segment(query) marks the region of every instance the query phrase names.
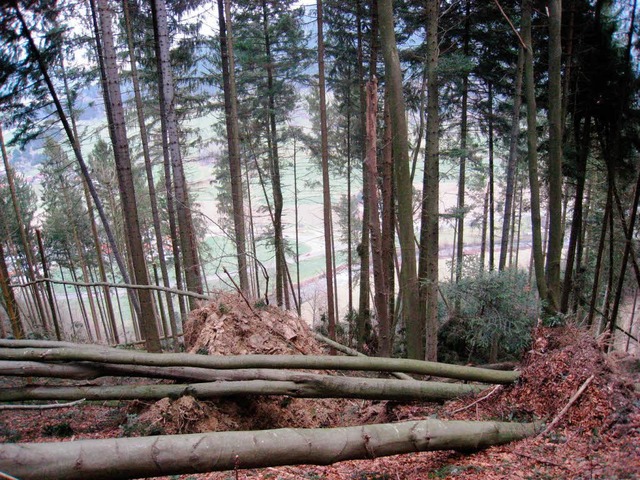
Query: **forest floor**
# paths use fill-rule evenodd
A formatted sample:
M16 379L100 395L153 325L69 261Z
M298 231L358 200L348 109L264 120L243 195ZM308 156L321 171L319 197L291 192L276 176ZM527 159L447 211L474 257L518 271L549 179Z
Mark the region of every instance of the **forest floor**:
M161 478L191 480L290 479L382 480L409 479L631 479L640 478L640 395L634 388L640 381L640 358L632 356L602 353L600 346L588 333L573 327L535 329L532 348L525 353L519 368L521 376L515 384L490 388L480 394L440 404L434 403L264 397L199 402L190 397L154 402L90 402L55 410L0 410L0 442L46 442L78 439L291 427L333 427L434 418L448 419L519 421L541 420L550 423L582 386L588 385L549 433L474 453L449 451L417 453L337 463L329 466L293 466L166 477ZM221 293L217 299L193 312L186 327L185 340L190 352L223 355L252 353L291 354L326 354L325 348L316 342L306 324L296 317L270 307L258 309L249 306L236 296ZM35 381L0 376L0 388ZM112 383L132 380L104 379Z

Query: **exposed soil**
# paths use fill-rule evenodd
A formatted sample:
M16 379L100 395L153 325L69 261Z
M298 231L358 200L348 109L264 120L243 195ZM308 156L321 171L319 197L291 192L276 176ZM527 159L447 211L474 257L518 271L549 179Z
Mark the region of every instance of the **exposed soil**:
M324 467L298 466L168 477L186 479L330 479L359 480L444 478L467 479L627 479L640 478L640 398L633 385L640 383L640 359L620 354L605 355L595 340L584 331L569 327L536 330L534 346L522 359L520 380L514 385L495 387L478 395L442 404L300 399L284 397L258 397L201 402L189 397L152 403L134 402L93 402L56 410L6 410L0 412L0 442L39 442L91 438L288 427L327 427L399 421L424 418L520 421L542 420L550 423L586 381L588 386L548 434L471 454L451 452L427 452L341 463ZM220 294L213 302L193 312L185 329L185 339L189 352L213 355L257 353L275 354L326 353L324 347L317 343L306 324L296 317L273 308L249 306L238 295ZM0 387L25 382L19 379L0 377Z

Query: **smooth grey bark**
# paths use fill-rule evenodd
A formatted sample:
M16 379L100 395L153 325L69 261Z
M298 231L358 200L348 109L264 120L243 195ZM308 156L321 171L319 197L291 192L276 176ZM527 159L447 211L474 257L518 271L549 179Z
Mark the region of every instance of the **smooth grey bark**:
M435 382L424 382L415 380L379 379L296 374L291 372L287 380L244 380L170 385L162 384L102 386L54 386L50 387L38 386L12 387L0 390L0 402L18 402L37 400L77 400L81 399L97 401L108 400L159 400L166 397L174 399L183 396L190 396L202 400L238 396L260 395L273 396L286 396L304 398L351 398L377 400L410 401L443 401L482 391L483 386Z
M524 438L538 433L539 425L498 422L443 421L431 420L326 429L280 429L244 432L225 432L164 436L73 441L68 442L29 444L5 444L0 452L0 470L23 480L63 478L67 480L112 480L180 474L298 464L311 464L326 465L345 460L371 458L419 451L450 450L471 451Z
M126 364L165 366L184 366L221 369L254 368L274 368L328 370L352 370L411 373L490 383L511 383L520 376L518 372L502 372L479 368L416 360L374 357L345 357L302 355L258 355L212 356L172 353L159 354L125 351L112 349L68 348L2 348L5 342L0 339L0 359L10 360L59 361L87 361Z

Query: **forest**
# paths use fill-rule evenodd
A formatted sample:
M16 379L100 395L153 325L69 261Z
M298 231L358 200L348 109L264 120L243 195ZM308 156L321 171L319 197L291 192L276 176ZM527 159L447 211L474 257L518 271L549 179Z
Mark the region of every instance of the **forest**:
M427 478L425 471L443 473L435 478L586 478L631 478L640 470L640 403L640 326L637 210L640 197L640 39L637 0L306 0L8 0L0 3L0 143L4 168L0 173L0 413L14 416L0 423L0 478L132 478L223 471L218 478L239 478L239 470L302 464L321 465L432 450L455 450L458 456L421 457L414 468L393 457L376 472L349 462L333 470L255 471L245 478L397 478ZM488 468L494 461L463 454L488 447L528 462L528 477ZM75 435L105 444L79 444L78 451L59 442L17 443ZM69 420L43 425L38 412L51 408L69 412ZM110 419L97 437L81 430L103 416ZM557 440L558 424L573 432L580 446ZM139 456L119 453L94 461L104 449L139 451ZM35 466L40 458L58 459L49 471ZM206 458L206 448L226 447L215 461ZM602 456L588 464L591 446Z

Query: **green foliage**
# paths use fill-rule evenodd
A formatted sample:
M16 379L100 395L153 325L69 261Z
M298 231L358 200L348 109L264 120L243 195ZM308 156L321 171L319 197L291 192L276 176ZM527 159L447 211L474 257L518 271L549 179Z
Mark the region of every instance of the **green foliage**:
M475 358L481 362L490 359L490 349L498 347L498 354L510 357L518 356L527 346L531 340L530 332L537 319L540 306L525 272L516 270L496 271L480 271L474 274L466 273L458 284L445 283L441 287L450 307L460 305L458 309L441 328L440 339L444 351L453 357L447 360L465 360L462 355Z
M74 430L68 422L64 421L56 424L47 425L43 427L42 432L44 436L53 437L63 438L70 437L74 434Z

